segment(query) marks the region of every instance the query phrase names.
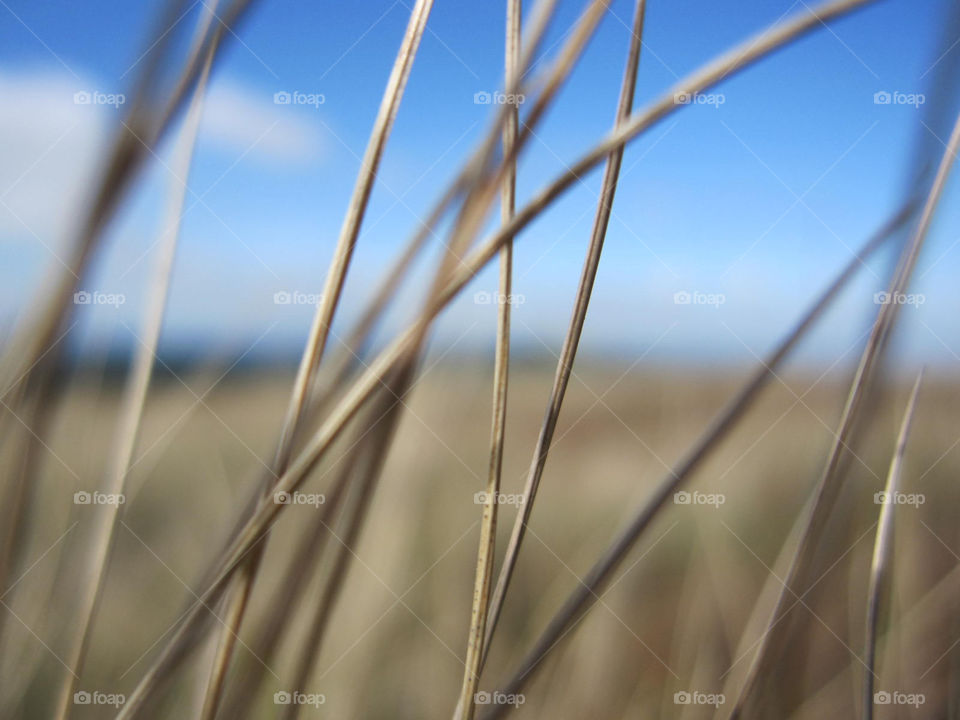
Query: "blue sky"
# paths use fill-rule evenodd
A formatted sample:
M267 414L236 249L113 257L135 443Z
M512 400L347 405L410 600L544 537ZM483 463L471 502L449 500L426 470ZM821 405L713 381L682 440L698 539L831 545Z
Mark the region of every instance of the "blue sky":
M806 38L715 88L723 104L682 107L628 147L584 339L586 352L698 362L751 361L771 345L894 207L904 190L918 141L942 148L950 129L929 119L938 76L960 50L943 41L948 1L883 0ZM340 3L263 0L229 43L211 84L192 173L162 347L233 353L297 349L306 335L312 309L273 303L276 291L319 292L387 77L409 15L411 0ZM5 1L0 6L0 248L0 322L5 333L29 306L58 262L96 171L100 150L123 118L122 108L74 104L74 92L129 93L160 12L160 3ZM491 122L491 106L474 104L474 92L497 90L503 82L503 2L436 1L383 162L345 293L342 320L349 320ZM515 346L547 358L559 350L593 216L600 172L585 177L517 240L514 289L525 298L513 313ZM633 2L615 1L580 65L521 160L517 190L521 204L611 127L632 22ZM719 52L805 5L784 0L725 3L650 0L635 105L639 108ZM160 161L150 165L114 224L85 289L125 295L122 307L86 307L72 343L87 350L128 343L136 330L165 200L174 180ZM950 184L911 288L923 304L904 307L898 344L904 357L956 369L960 363L960 327L957 323L960 222L957 181ZM806 347L804 358L823 366L844 357L850 362L876 308L872 294L883 287L890 254L871 262ZM490 267L440 320L434 350L470 351L492 347L495 322L493 307L475 304L474 293L496 288L496 269ZM584 4L565 0L544 44L546 59L554 55ZM383 331L386 338L417 307L418 285L411 283ZM277 91L323 94L319 106L276 105ZM924 105L874 104L875 92L924 94ZM676 305L673 295L683 291L723 297L722 305ZM192 7L172 31L181 42L188 40L201 6ZM433 265L435 252L420 266L421 278Z

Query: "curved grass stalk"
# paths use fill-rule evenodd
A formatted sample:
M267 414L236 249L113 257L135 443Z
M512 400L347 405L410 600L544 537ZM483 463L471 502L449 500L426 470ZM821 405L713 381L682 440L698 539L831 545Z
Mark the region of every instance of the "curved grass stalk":
M113 455L110 460L104 493L121 497L125 495L128 470L139 433L167 302L171 274L180 231L188 179L198 132L204 96L213 58L221 33L218 28L193 94L172 164L176 185L172 189L166 216L165 228L158 255L144 317L144 336L137 345L133 364L122 398ZM83 575L84 588L80 590L82 618L79 630L79 640L70 658L73 671L65 674L58 703L57 717L69 717L76 682L82 672L104 589L107 569L115 543L121 504L104 505L97 522L92 550L90 571ZM211 6L201 21L201 35L205 35L216 11Z
M482 147L468 167L474 166L474 180L459 211L443 256L423 310L431 318L411 329L411 342L418 345L429 328L430 322L436 315L438 304L446 305L444 281L470 266L461 256L469 248L509 170L514 165L520 149L530 137L536 125L566 80L594 33L600 20L608 8L606 0L593 0L579 18L557 59L548 70L546 80L525 120L523 129L498 165L491 169L492 153L497 137L495 133L488 136ZM497 128L505 125L507 116L513 111L512 105L504 103L498 113ZM498 253L503 245L513 239L510 235L501 238L493 253ZM525 52L522 67L526 67L526 59L532 56L532 48ZM477 272L470 270L470 278ZM519 74L515 84L519 86Z
M0 437L7 437L2 430L12 414L34 431L25 435L23 460L18 471L5 487L3 507L8 516L0 546L0 587L6 587L11 569L15 563L14 549L32 504L32 482L39 442L50 420L54 405L54 375L62 360L63 350L62 336L69 332L73 296L86 272L106 226L132 182L147 150L161 140L202 72L204 59L211 50L216 58L217 49L209 33L202 46L195 48L181 74L175 90L162 112L156 113L146 108L146 99L156 88L162 59L171 40L164 31L144 61L145 69L136 87L127 120L112 145L89 212L81 224L64 272L54 283L54 289L45 293L35 319L25 325L27 329L13 337L0 360L0 395L13 395L0 418ZM223 27L232 27L240 21L253 0L237 0L219 21ZM164 30L172 24L183 4L180 0L168 3L165 19L160 26ZM0 636L6 619L0 615ZM17 415L23 406L27 412Z
M479 174L475 169L481 165L475 157L432 213L431 221L425 224L406 252L401 257L399 263L401 271L408 266L431 230L444 211L446 206L459 192L460 187L471 182L479 182ZM580 32L575 35L577 42L568 45L547 84L552 95L559 87L556 77L561 73L569 73L574 58L570 55L580 53L596 24L605 6L603 0L594 0L592 11L582 18L579 27ZM525 66L529 63L555 9L556 0L541 0L534 9L530 41L523 61ZM383 308L396 287L398 277L390 276L374 300L373 304L354 334L355 340L358 344L364 340L372 326L378 311ZM424 327L417 338L412 332L408 337L407 352L423 340ZM202 599L186 612L194 618L196 611L202 606L207 608L209 604ZM547 100L541 97L539 101L541 108L537 115L541 114ZM444 263L450 263L453 253L448 253ZM589 25L589 31L584 35L584 25ZM128 705L124 712L133 712ZM442 270L438 275L438 279L443 276Z
M358 423L348 450L328 491L323 506L308 532L302 534L288 564L284 578L279 582L268 605L269 613L256 632L250 652L262 661L252 664L249 672L238 679L231 692L226 695L226 703L221 713L225 718L240 717L250 706L263 679L265 666L271 663L313 575L305 569L318 566L330 532L329 528L344 499L350 478L358 472L362 478L369 468L358 466L368 447L377 447L373 439L366 436L385 420L385 414L376 412L379 408L373 405Z
M414 323L403 332L370 363L361 377L354 383L276 485L276 489L289 492L296 489L349 421L370 396L390 369L396 367L421 334L439 313L492 257L503 243L524 228L584 173L596 165L614 149L632 139L677 108L673 94L699 92L733 73L737 72L824 23L876 0L832 0L814 10L776 25L721 56L681 82L648 108L631 116L631 120L605 138L541 192L465 260L442 291ZM213 579L130 696L118 717L129 718L186 652L203 605L215 600L246 554L255 544L283 506L264 502L244 526L220 561Z
M482 513L469 632L461 691L454 717L473 720L475 709L474 699L481 669L493 567L498 505L497 497L500 491L507 408L510 349L510 319L513 251L511 238L500 248L499 296L497 306L497 332L495 353L493 401L488 476ZM521 0L507 0L505 46L505 64L506 86L511 86L519 72L521 12ZM505 175L501 191L501 222L507 224L515 211L516 158ZM511 155L518 131L518 109L512 105L503 132L504 155Z
M654 496L635 514L633 519L591 569L554 617L505 687L509 693L518 692L546 654L552 650L591 606L597 594L649 524L675 491L702 463L727 435L749 408L773 372L831 303L869 254L905 222L910 213L903 212L872 238L848 264L777 348L762 362L748 382L714 421L681 463L664 478ZM493 717L500 713L495 707Z
M732 696L736 686L733 670L742 659L747 656L758 640L751 640L754 634L761 635L766 625L767 607L775 602L779 591L780 579L788 570L793 554L793 549L799 541L804 527L803 519L809 512L813 502L812 497L807 500L784 538L776 558L770 566L772 571L767 576L754 602L753 607L740 633L739 639L734 648L733 663L720 677L724 682L722 690L725 697ZM720 716L718 708L713 717Z
M160 111L148 106L148 96L157 90L160 80L162 59L172 40L165 30L172 26L183 5L183 0L172 0L168 4L159 39L145 56L145 69L135 89L128 117L110 149L103 174L94 193L90 211L81 223L71 256L53 291L45 293L46 301L27 331L13 339L0 361L0 386L4 396L13 389L26 387L33 382L40 386L49 384L47 368L54 365L61 352L56 341L58 333L71 315L72 297L87 269L107 223L130 186L148 150L156 146L168 131L176 115L183 107L203 71L207 55L212 52L216 61L218 48L213 41L213 33L209 32L203 42L193 47L167 103ZM243 18L254 0L236 0L218 19L220 31L234 28Z
M336 537L339 544L331 573L324 584L321 598L301 650L295 673L294 690L303 691L318 661L327 628L351 563L355 556L354 548L361 532L384 463L402 411L402 398L408 391L416 363L412 359L392 375L380 392L379 401L371 406L372 416L380 418L369 437L365 439L363 453L359 452L358 482L354 504L343 538ZM285 718L295 720L302 708L297 705L289 705Z
M505 684L506 692L515 693L521 689L542 658L556 646L591 606L597 594L649 524L675 491L702 463L727 435L750 407L770 376L836 297L863 262L873 252L911 217L914 204L910 204L871 238L816 301L788 335L768 357L763 360L751 378L713 422L681 463L666 476L652 498L635 514L633 519L591 569L554 617L509 681ZM494 708L492 714L495 718L501 710Z
M866 720L872 720L873 714L876 645L881 594L887 582L893 549L894 515L896 505L893 497L899 492L901 470L923 375L921 371L915 382L905 411L888 473L885 489L887 502L881 505L872 559L867 602L862 707L862 717Z
M944 574L911 605L898 615L898 625L887 627L883 637L888 644L894 642L896 635L919 636L940 631L935 629L938 620L952 619L956 615L955 606L957 594L960 590L960 566L955 566ZM851 657L843 668L805 700L793 715L797 717L807 717L812 716L807 710L818 705L827 706L830 696L837 694L849 698L850 680L863 669L858 658Z
M578 348L608 226L625 148L621 145L608 156L591 235L574 303L574 308L558 361L545 417L541 426L523 493L524 501L516 518L490 607L483 654L485 660L503 605L545 465ZM634 96L639 63L645 13L645 0L637 0L629 50L616 113L616 125L623 123L630 117Z
M506 124L509 117L509 109L507 105L483 145L483 149L475 155L443 194L413 237L385 274L374 296L352 330L349 338L345 343L347 350L342 354L333 385L338 386L346 382L349 369L355 362L360 349L368 342L372 331L409 269L411 264L424 247L433 230L450 207L470 189L478 178L477 168L494 149L497 129ZM525 48L519 64L525 68L531 61L535 50L539 45L556 5L556 0L541 0L534 7L528 36L523 44ZM506 94L518 92L523 88L519 77L511 84L507 85ZM540 98L537 103L545 102Z
M309 388L324 353L334 315L337 308L381 159L396 117L406 84L433 4L433 0L418 0L411 13L410 19L383 96L342 227L296 377L293 391L281 432L273 467L277 476L282 475L289 462L294 438L302 420ZM218 708L225 675L235 648L235 639L241 625L266 544L264 540L249 556L232 592L226 594L227 621L221 634L220 648L215 660L202 720L213 720ZM275 480L270 477L264 485L264 498L269 497Z
M826 526L830 511L841 487L838 469L844 456L865 398L870 388L875 368L885 348L899 309L899 303L891 302L881 306L854 376L827 462L814 494L816 500L807 519L800 543L768 626L731 713L731 720L738 718L757 693L763 669L782 653L786 641L785 633L772 633L773 627L787 610L787 588L806 587L814 569L814 549ZM958 116L948 144L927 197L916 229L902 252L900 262L888 288L889 296L895 298L903 294L907 286L960 145L960 116Z

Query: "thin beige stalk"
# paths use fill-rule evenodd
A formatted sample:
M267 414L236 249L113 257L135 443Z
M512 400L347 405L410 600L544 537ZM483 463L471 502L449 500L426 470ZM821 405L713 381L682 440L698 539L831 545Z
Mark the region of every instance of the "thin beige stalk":
M0 546L0 587L7 587L10 572L17 562L16 549L25 545L18 541L32 510L36 461L56 403L53 378L61 362L65 344L62 340L72 327L73 297L87 271L104 229L130 185L150 145L155 146L167 130L201 73L206 52L195 50L181 74L176 89L161 114L146 108L146 99L157 90L162 62L170 42L168 33L162 32L143 62L144 70L134 92L128 116L114 140L88 212L80 224L63 270L38 301L36 314L5 348L0 365L0 392L6 412L0 415L0 437L11 435L25 446L17 471L5 484L2 504L5 515ZM227 25L238 23L252 0L237 0L220 22ZM170 1L159 27L164 31L176 20L178 3ZM2 432L12 416L17 419L17 433ZM0 636L4 631L6 616L0 615ZM212 46L209 37L202 49L209 50ZM22 432L22 426L30 427L31 432Z
M875 660L881 594L886 584L893 551L894 514L896 506L895 497L899 491L901 470L923 375L922 370L916 380L905 411L888 473L885 488L886 503L881 504L872 559L867 602L862 707L863 720L873 720Z
M267 605L269 609L250 645L252 655L261 661L252 663L249 670L233 684L221 714L228 718L238 717L250 707L268 667L273 663L276 650L291 622L313 575L309 570L320 566L320 561L330 534L329 528L344 499L349 481L355 473L368 448L374 447L373 438L366 439L385 419L385 414L375 412L379 409L375 405L370 407L358 421L345 458L338 462L336 477L325 494L325 501L310 529L301 535L297 547L291 555L285 575L274 587L273 595ZM367 467L360 467L361 478Z
M498 505L506 424L510 346L510 313L511 307L513 246L511 238L500 249L499 295L497 305L497 330L493 385L493 403L488 475L482 513L471 615L461 693L453 717L473 720L475 709L474 696L477 688L484 651L484 642L493 568ZM521 0L507 0L505 46L505 87L513 85L518 74L520 56ZM507 224L515 211L516 158L504 177L501 192L501 222ZM518 131L518 110L516 104L511 104L502 139L505 155L511 155Z
M301 425L309 389L324 353L334 315L338 305L356 242L380 164L434 0L417 0L387 84L355 185L304 352L301 359L280 437L273 468L278 477L287 467L297 431ZM235 638L239 630L266 545L264 541L249 555L232 591L226 597L227 621L222 629L220 646L214 664L202 720L213 720L219 706L225 675L235 648ZM268 477L264 485L264 497L270 497L276 477Z
M504 152L502 161L491 168L493 148L498 136L490 133L468 166L473 168L470 188L459 211L422 313L433 313L433 309L443 299L445 282L457 272L469 266L463 258L483 223L508 170L512 167L521 147L531 136L533 128L543 115L586 47L607 7L606 0L593 0L579 18L554 63L549 67L543 89L534 101L524 124L524 132L520 133L509 150ZM416 346L430 326L429 320L412 330L410 342ZM511 104L504 103L498 113L496 127L500 127L513 109ZM495 255L510 238L505 236L494 250ZM523 68L532 54L529 49L523 53ZM519 85L519 74L513 86Z
M402 359L419 335L493 256L507 239L515 236L579 178L620 145L624 144L679 107L674 101L674 92L692 93L701 91L829 21L875 0L832 0L807 13L783 22L748 40L685 79L645 110L631 115L631 120L596 145L519 211L510 223L502 227L466 259L440 294L412 325L403 332L371 362L358 380L354 383L276 485L276 490L290 492L298 486L389 371ZM283 506L272 503L263 503L246 523L221 559L212 581L186 616L132 693L118 717L130 718L197 638L194 631L201 609L219 596L225 583Z
M4 396L15 390L15 397L20 397L23 388L35 384L41 388L49 383L49 368L55 365L62 351L57 339L72 313L72 298L86 272L106 226L131 184L144 158L162 139L191 93L203 70L205 59L212 48L216 59L218 52L209 33L202 45L192 49L166 105L159 111L147 103L150 96L156 93L162 76L161 65L172 38L167 31L176 21L182 9L179 2L167 3L167 13L159 26L159 38L145 54L142 77L134 92L128 116L113 142L89 211L80 225L63 271L44 294L36 315L6 348L0 363L0 390ZM237 0L217 18L220 30L235 27L244 17L254 0Z
M413 261L424 247L440 220L458 198L476 183L481 174L479 170L492 155L497 135L495 131L506 124L512 111L511 106L505 104L497 116L497 121L485 141L436 203L426 220L422 221L416 233L386 273L375 294L348 337L334 376L333 387L339 387L347 381L348 371L356 362L359 349L368 341L372 330L399 286ZM531 13L528 37L521 43L523 50L519 66L527 68L555 10L556 0L539 0ZM562 64L554 65L543 84L547 90L537 98L533 115L539 117L552 99L562 80L569 71L571 54L582 50L582 42L569 43L562 54ZM524 89L519 74L507 88L506 95L515 95ZM531 136L528 131L514 143L514 155L518 146ZM312 407L315 413L326 397ZM578 36L584 32L581 25Z
M393 272L389 274L348 341L347 346L350 350L361 345L366 339L375 322L399 284L401 278L448 206L468 183L470 175L469 166L443 197L432 212L429 220L425 222L396 264ZM258 554L263 551L257 548L238 582L242 591L235 599L228 611L229 617L236 620L242 617L251 586L243 578L256 572L255 562L259 562ZM534 12L534 29L531 35L531 47L537 47L555 7L555 0L545 0L540 2ZM300 398L299 416L294 424L303 425L308 403L309 389L316 376L308 376L298 372L296 397ZM334 376L345 381L352 356L349 351L345 356L347 360ZM224 645L232 642L233 634L226 633L215 666L219 665L223 656L231 650L228 645L224 651ZM322 323L321 327L325 333L330 323ZM289 454L289 444L293 436L289 434L287 438ZM533 51L524 61L529 62ZM325 335L321 341L325 345L326 339ZM324 292L324 299L330 296ZM305 369L302 363L300 370Z
M341 592L351 563L356 556L354 549L358 540L403 408L402 398L409 390L415 364L412 359L393 374L379 392L378 399L370 407L372 417L380 418L369 429L369 437L364 438L364 447L358 451L359 465L357 470L356 497L342 537L335 535L337 541L336 554L330 574L323 586L321 597L302 645L294 676L294 684L291 689L300 692L304 691L319 658L328 625ZM290 704L284 716L288 720L295 720L302 709L302 705Z
M750 379L714 420L682 461L665 476L652 497L643 505L565 601L505 686L505 692L519 692L542 660L567 634L598 597L598 593L610 578L616 568L676 490L694 473L727 436L750 408L761 390L789 353L829 306L867 258L912 216L912 202L868 241L819 297L772 353L759 363ZM495 708L492 716L498 716L499 709Z
M921 214L917 227L902 252L900 261L888 288L889 297L895 300L881 306L854 376L827 462L814 493L816 500L806 521L805 530L774 610L741 690L731 710L731 719L738 718L758 691L763 669L770 667L772 660L780 656L786 643L786 632L774 632L774 627L788 610L788 592L807 587L815 567L815 546L821 537L842 485L838 470L849 445L876 367L885 347L900 307L895 299L905 292L960 144L960 116L958 116Z
M116 433L117 439L109 465L103 492L116 497L125 498L128 470L138 436L165 312L173 263L180 231L188 180L196 142L205 91L213 58L221 32L218 28L190 102L172 164L173 180L165 223L144 315L143 336L136 345L133 366L124 389ZM121 503L99 505L91 550L89 570L81 575L83 586L79 592L81 616L77 643L69 656L72 672L66 672L59 692L57 718L69 717L76 683L82 672L104 588L106 573L118 529ZM198 37L204 37L215 12L211 6L202 19Z
M483 655L484 662L497 625L545 465L578 348L608 226L625 148L621 145L608 155L590 239L581 274L572 315L557 364L553 385L523 492L524 501L516 518L491 603ZM631 38L615 119L615 127L627 122L632 109L641 50L646 0L637 0Z

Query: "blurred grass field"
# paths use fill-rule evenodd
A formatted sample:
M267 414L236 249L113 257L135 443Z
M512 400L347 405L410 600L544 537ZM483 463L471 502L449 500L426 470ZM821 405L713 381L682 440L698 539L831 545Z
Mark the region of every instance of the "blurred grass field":
M676 693L729 694L750 660L739 656L762 631L747 622L762 591L787 571L778 556L820 472L842 404L846 368L824 377L798 372L770 382L759 405L686 489L703 495L667 509L627 560L612 586L547 663L510 717L713 717L714 706L677 705ZM480 361L447 361L426 369L404 402L406 407L316 670L305 691L324 695L322 717L407 718L444 717L456 703L480 523L474 495L483 489L489 438L489 367ZM269 462L271 431L281 420L292 375L284 370L246 372L233 377L213 370L160 375L147 402L115 555L82 687L128 693L161 640L198 588L210 551L224 541L239 503L252 492L261 462ZM487 691L512 669L592 560L722 406L742 378L738 371L692 371L608 365L575 371L516 576L480 687ZM901 489L925 497L923 504L898 506L892 610L895 632L881 635L878 689L923 694L925 703L909 717L936 717L956 699L943 696L957 667L959 581L954 574L960 543L956 519L960 382L953 376L928 377L921 394ZM795 643L773 690L784 718L850 717L855 712L863 638L863 609L877 513L874 494L881 490L909 387L890 384L846 470L842 502L834 509L827 544L836 561L786 619L796 625ZM25 718L42 716L61 668L56 657L70 616L71 588L95 507L73 504L74 492L94 487L109 447L118 396L116 384L86 381L72 388L50 436L35 504L42 519L22 557L28 570L6 601L22 622L9 631L19 652L6 654L3 677L19 683L35 662L48 669L28 687ZM553 371L546 364L517 364L512 379L502 492L520 493ZM275 527L242 639L251 642L295 544L318 509L307 505L288 508ZM295 650L323 581L319 573L280 651L271 661L251 717L274 716L273 693L288 688ZM183 684L153 714L173 718L196 705L196 686ZM302 492L324 493L345 447L340 447L311 477ZM498 527L499 558L517 508L504 503ZM242 682L244 666L259 661L241 644L238 671L228 682ZM104 709L76 707L77 717L101 717ZM696 504L708 495L723 497L712 504ZM193 663L209 661L210 645ZM67 570L54 588L58 566Z

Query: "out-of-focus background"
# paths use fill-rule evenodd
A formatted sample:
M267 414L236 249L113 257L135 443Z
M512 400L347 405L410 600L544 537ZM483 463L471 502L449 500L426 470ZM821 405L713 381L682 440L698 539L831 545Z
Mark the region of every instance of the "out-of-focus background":
M47 718L74 617L75 589L94 510L73 498L98 486L113 442L122 383L141 336L145 298L170 195L186 182L186 203L164 324L103 603L79 688L129 694L200 585L212 551L221 546L275 449L294 374L391 65L412 8L405 0L302 3L262 1L226 43L204 103L195 158L188 179L172 171L172 143L161 143L110 226L62 340L71 369L63 374L31 512L35 517L13 586L0 590L9 625L0 657L0 715ZM527 536L480 688L491 689L512 670L601 551L810 303L942 154L957 108L949 90L960 42L948 0L884 0L811 34L685 106L628 146L583 340ZM896 257L893 244L870 258L738 429L650 529L592 611L549 658L510 717L714 717L735 697L790 559L792 530L822 470L850 382ZM883 483L913 376L926 365L897 511L895 570L885 610L876 688L894 699L879 717L943 717L957 709L959 534L956 527L960 376L958 184L948 184L893 335L881 389L853 446L825 545L835 561L787 617L799 629L772 691L785 718L851 717L859 709L868 574ZM448 717L456 706L464 657L489 446L497 271L492 263L439 318L410 394L308 690L323 696L322 717ZM0 1L0 337L9 338L46 294L93 188L162 18L162 3ZM436 1L384 156L331 338L332 355L413 231L490 126L503 80L503 4ZM503 491L520 494L546 404L596 207L601 172L590 172L515 241L511 371ZM617 0L517 165L520 205L612 127L635 3ZM649 1L635 107L641 107L723 49L808 6L803 2ZM257 659L249 649L316 507L288 507L273 531L227 689L228 700ZM322 580L310 566L311 587L250 706L250 717L275 716L274 691L285 691ZM388 341L418 312L442 246L437 237L376 332L375 345ZM533 68L555 56L582 10L583 2L562 0ZM187 717L203 688L183 678L152 711L159 717ZM343 444L312 474L303 492L325 493L348 447ZM174 42L187 45L206 0L200 0L169 25ZM503 504L496 545L501 558L518 506ZM110 708L77 706L74 717L111 717ZM191 667L211 661L206 645Z
M515 717L709 717L726 712L763 629L748 621L758 597L787 573L782 549L818 475L838 418L845 376L835 372L825 378L797 373L772 386L757 409L689 487L691 502L674 501L616 574L616 582L529 687ZM330 632L307 691L324 695L321 717L445 717L457 702L479 527L479 507L473 499L485 481L490 370L479 364L468 367L435 367L415 389L385 470ZM83 687L126 694L200 582L210 550L221 542L231 525L238 500L252 488L258 459L269 460L269 429L280 421L292 377L281 374L226 379L196 403L217 378L213 372L162 382L150 400L107 594ZM498 636L490 650L488 690L513 668L593 560L737 386L738 374L597 368L581 371L573 381ZM878 691L925 695L924 705L891 709L931 718L948 706L955 667L958 532L955 521L958 407L957 383L931 379L922 395L902 491L916 502L899 505L891 632L882 646ZM789 616L804 628L776 678L786 706L799 718L852 716L861 674L864 600L878 504L907 388L897 386L880 409L872 434L848 467L847 485L831 526L829 570ZM50 647L22 627L14 635L18 655L5 657L4 677L14 678L26 659L40 661L56 676L57 637L72 620L69 567L80 564L90 506L71 504L68 496L104 471L96 459L108 451L115 393L88 387L70 397L52 443L65 466L49 464L40 501L45 525L25 554L35 559L68 532L19 586L10 609ZM502 492L519 493L548 389L549 372L535 365L515 371ZM272 537L244 639L250 643L300 536L319 508L292 506ZM273 660L251 717L274 717L273 692L289 687L296 648L322 590L315 578L282 651ZM157 713L172 718L196 706L196 688L185 682ZM725 694L719 707L675 704L675 693ZM321 494L329 485L338 451L302 491ZM504 548L517 506L503 504L497 545ZM42 681L34 681L26 707L48 707ZM109 717L103 708L78 708L77 717ZM238 648L241 666L259 662L245 647Z
M948 137L954 108L937 109L949 95L932 86L952 65L948 1L932 1L919 13L913 3L884 0L810 35L704 95L703 101L671 115L627 148L584 342L585 353L700 363L747 364L780 336L786 325L901 203L904 190L918 176L917 158L937 157ZM261 3L246 19L212 76L190 178L175 178L165 144L115 223L86 290L124 295L124 304L85 307L70 344L86 353L132 347L167 196L183 180L189 188L161 351L168 353L300 354L311 315L308 295L319 293L384 87L409 14L405 2L370 0L358 3ZM0 156L0 225L4 255L0 321L7 327L33 303L91 192L103 148L122 123L131 88L150 57L145 48L164 21L161 3L121 4L98 0L75 7L8 0L0 30ZM344 328L492 121L494 105L481 102L503 86L503 6L487 3L438 3L432 12L371 199L336 329ZM525 303L515 311L513 341L517 351L548 359L566 325L601 181L594 170L517 242L514 287ZM617 0L519 162L518 202L522 203L612 127L633 15L633 2ZM648 4L635 107L640 108L717 53L805 7L802 2L740 2L736 7L690 1ZM954 278L960 262L956 189L950 188L917 271L914 292L924 292L926 302L911 309L900 347L914 360L955 368L960 340L951 310L960 302ZM867 326L892 255L888 251L867 264L837 311L804 349L818 364L830 364ZM441 318L435 337L471 353L491 347L496 313L474 302L474 293L496 289L496 268L490 267ZM555 55L582 9L582 2L564 0L543 44L542 57ZM416 307L424 289L412 283L384 331L396 330ZM186 45L204 4L196 2L170 33ZM720 304L676 305L677 292L721 296ZM277 292L292 294L289 307L273 303ZM276 93L291 93L291 104L275 104Z

